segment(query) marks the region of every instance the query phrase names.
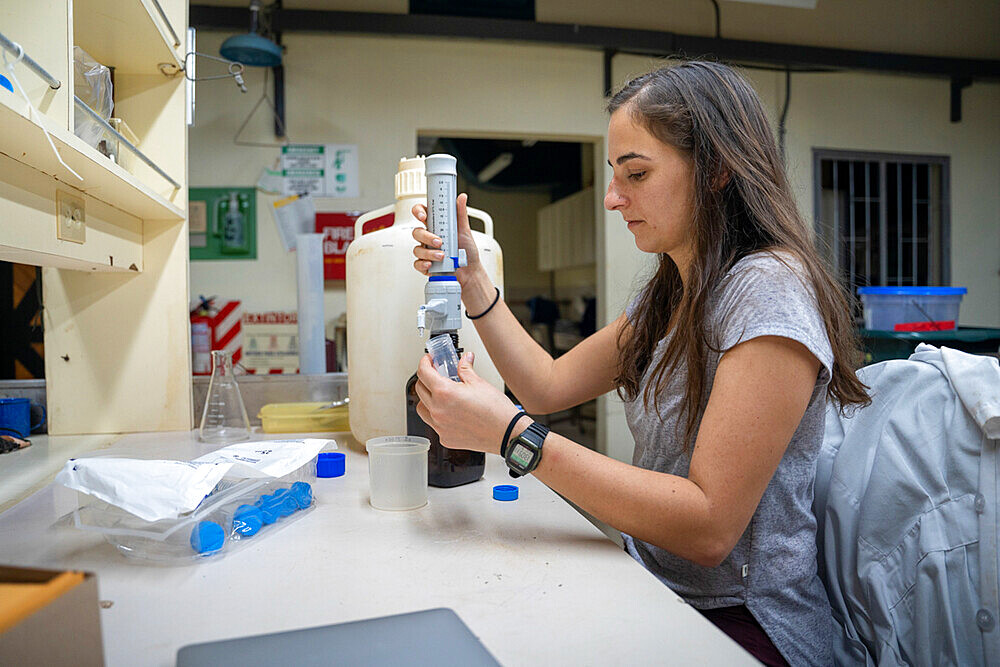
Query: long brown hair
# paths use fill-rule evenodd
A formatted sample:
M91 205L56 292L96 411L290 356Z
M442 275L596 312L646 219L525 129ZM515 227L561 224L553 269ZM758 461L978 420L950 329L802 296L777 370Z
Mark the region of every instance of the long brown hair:
M620 397L634 401L641 393L645 406L654 408L669 378L669 372L683 360L687 367L687 384L681 405L684 416L684 447L692 440L698 419L698 409L704 396L707 355L711 342L707 340L705 319L710 297L735 262L757 251L784 251L800 261L815 294L834 356L832 375L826 394L844 407L871 402L855 372L861 356L844 289L832 276L818 254L796 206L761 101L747 81L728 66L712 62L688 61L644 74L628 82L607 104L609 114L621 109L658 139L687 155L693 166L694 255L684 282L673 259L661 253L657 271L638 296L629 331L626 327L619 335L620 365L616 383ZM669 328L674 331L643 390L641 380L652 362L654 350Z

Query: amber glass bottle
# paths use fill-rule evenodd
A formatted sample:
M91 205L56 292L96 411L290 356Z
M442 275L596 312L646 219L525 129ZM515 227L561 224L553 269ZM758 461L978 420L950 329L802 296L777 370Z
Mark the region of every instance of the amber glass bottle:
M407 382L405 389L407 434L424 437L430 441L430 448L428 454L428 484L437 487L453 487L477 481L483 476L485 469L485 453L466 450L450 449L441 445L438 434L420 418L416 411L418 400L414 388L418 378L414 373ZM452 333L453 342L459 355L463 352L458 346L457 334Z

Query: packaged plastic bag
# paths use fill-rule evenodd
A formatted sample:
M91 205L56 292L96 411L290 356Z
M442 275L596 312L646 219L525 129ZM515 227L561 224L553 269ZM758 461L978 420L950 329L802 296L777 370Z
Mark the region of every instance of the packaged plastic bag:
M113 93L110 69L95 60L79 46L74 46L74 80L75 94L89 107L105 120L110 119L113 109ZM99 144L112 136L103 126L81 110L74 106L74 133L94 148L98 148Z
M320 449L337 447L333 441L318 439L239 442L191 461L127 459L107 457L69 460L55 481L78 491L79 503L73 514L76 528L99 532L126 557L162 564L188 564L229 553L260 533L265 536L308 513L313 504L312 485L315 479L315 461Z

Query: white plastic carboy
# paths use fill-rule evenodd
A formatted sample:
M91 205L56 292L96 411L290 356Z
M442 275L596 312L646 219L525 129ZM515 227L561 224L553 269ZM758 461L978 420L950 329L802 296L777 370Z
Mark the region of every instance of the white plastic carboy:
M425 342L417 334L415 318L419 306L426 304L424 289L429 280L413 268L415 242L412 236L413 229L424 224L411 215L414 204L427 204L424 156L400 159L395 181L395 203L369 212L356 221L354 239L348 249L346 260L348 370L350 424L354 437L362 444L371 438L405 434L407 427L404 388L424 351ZM493 235L493 221L487 213L470 207L468 216L483 223L484 232L472 231L482 264L491 280L503 293L502 252ZM503 389L503 382L472 324L462 311L462 347L476 354L476 373L498 388ZM393 214L391 226L365 232L366 223Z

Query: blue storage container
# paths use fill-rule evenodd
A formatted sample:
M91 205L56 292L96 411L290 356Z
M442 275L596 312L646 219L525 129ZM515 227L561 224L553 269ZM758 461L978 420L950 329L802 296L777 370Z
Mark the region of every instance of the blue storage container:
M862 300L864 317L864 328L871 330L904 331L937 331L952 330L957 327L962 296L968 291L965 287L944 287L916 286L912 287L859 287L857 291Z

